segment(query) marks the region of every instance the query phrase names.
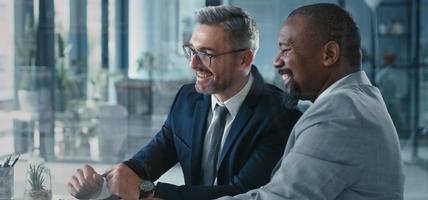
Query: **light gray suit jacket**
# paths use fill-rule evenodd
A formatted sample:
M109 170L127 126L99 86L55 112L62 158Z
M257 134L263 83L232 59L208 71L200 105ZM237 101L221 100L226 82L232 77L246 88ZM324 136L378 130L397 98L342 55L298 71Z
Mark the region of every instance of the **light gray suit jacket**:
M222 200L233 199L245 199L270 200L283 199L312 200L376 200L388 200L403 199L404 175L397 134L379 90L371 85L365 73L361 71L349 75L341 79L332 85L317 98L314 103L302 116L293 129L282 159L275 170L270 182L262 187L234 197L223 197Z

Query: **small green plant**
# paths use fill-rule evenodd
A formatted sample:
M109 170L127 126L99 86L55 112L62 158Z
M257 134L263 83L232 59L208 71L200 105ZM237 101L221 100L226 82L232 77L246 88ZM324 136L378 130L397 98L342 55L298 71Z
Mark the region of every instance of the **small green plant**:
M61 32L57 32L55 35L56 47L55 45L56 50L55 55L57 55L56 59L55 78L55 107L56 111L63 112L67 109L71 100L80 98L79 83L78 78L74 74L71 66L69 60L70 59L69 55L72 48L71 44L66 42L66 40Z
M48 173L47 175L48 169L42 164L30 164L28 169L27 176L27 177L29 188L26 188L26 190L24 194L24 200L50 200L52 199L51 192L50 188L47 186L47 182L50 177Z
M151 79L153 74L153 70L155 69L155 58L154 54L150 52L144 51L144 53L143 51L137 61L138 67L137 69L140 70L146 70L148 73L149 78Z
M28 180L32 190L42 190L46 189L44 187L45 177L44 175L45 167L41 165L34 165L30 164L29 167L29 175Z

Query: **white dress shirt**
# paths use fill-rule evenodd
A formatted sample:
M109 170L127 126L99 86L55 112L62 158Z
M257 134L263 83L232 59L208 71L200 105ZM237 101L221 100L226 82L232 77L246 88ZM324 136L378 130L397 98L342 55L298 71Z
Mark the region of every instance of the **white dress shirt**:
M229 99L224 102L220 102L214 94L211 95L211 107L207 121L207 133L209 133L208 129L211 126L213 114L216 104L226 107L229 113L227 114L226 121L223 134L221 141L220 148L218 153L220 154L223 148L226 139L228 135L233 122L238 112L240 107L248 94L254 79L251 73L249 79L244 87L236 94ZM205 135L203 148L202 161L208 156L209 148L210 148L209 141L210 136ZM217 179L215 179L214 184L215 186L217 183Z
M216 95L211 95L211 109L209 113L208 119L208 125L207 130L211 123L214 109L217 103L218 104L226 107L229 113L226 118L226 122L220 148L219 153L221 152L226 139L233 122L238 112L240 107L245 99L251 88L252 82L253 84L254 79L251 73L249 79L244 87L236 94L226 101L224 102L219 101L215 96ZM106 180L103 185L102 190L99 194L94 196L93 199L97 200L100 199L104 199L112 195L108 190L106 186ZM205 137L204 142L203 159L209 151L205 148L208 148L208 137ZM216 185L217 179L215 179L214 184Z

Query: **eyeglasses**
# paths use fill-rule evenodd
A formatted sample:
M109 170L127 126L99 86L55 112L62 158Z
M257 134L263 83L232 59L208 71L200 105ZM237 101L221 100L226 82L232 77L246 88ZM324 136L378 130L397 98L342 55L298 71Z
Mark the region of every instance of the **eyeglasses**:
M223 55L235 53L247 50L247 48L243 49L239 49L226 52L217 54L212 54L195 50L191 45L183 45L183 47L182 47L186 58L190 61L192 58L192 56L196 55L196 57L199 63L204 65L206 66L210 66L212 57L213 58L215 58Z

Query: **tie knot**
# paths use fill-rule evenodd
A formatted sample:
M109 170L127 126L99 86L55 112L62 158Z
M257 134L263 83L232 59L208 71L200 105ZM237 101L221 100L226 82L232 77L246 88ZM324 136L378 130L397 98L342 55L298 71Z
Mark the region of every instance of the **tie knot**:
M215 110L216 113L219 118L223 118L227 115L228 111L226 106L222 106L217 104Z

